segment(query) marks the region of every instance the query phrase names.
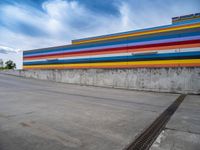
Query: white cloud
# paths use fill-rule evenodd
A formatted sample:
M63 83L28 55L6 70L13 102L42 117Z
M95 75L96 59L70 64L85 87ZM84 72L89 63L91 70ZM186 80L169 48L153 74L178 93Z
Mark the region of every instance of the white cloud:
M70 43L71 39L105 34L122 31L132 28L134 24L128 19L131 12L127 9L125 5L119 6L121 17L109 16L104 16L100 14L96 14L92 12L83 6L79 3L75 1L49 0L42 4L43 11L38 10L35 8L29 6L17 5L10 5L2 6L0 9L5 19L3 20L7 26L7 28L0 26L0 45L6 45L14 47L14 48L26 50L27 49L32 49L42 47L52 46ZM29 32L41 31L44 35L43 36L39 35L34 36L22 30L17 28L22 23L30 26L35 30Z
M1 46L0 44L0 53L6 54L11 53L15 53L19 50L16 50L12 48L4 46Z

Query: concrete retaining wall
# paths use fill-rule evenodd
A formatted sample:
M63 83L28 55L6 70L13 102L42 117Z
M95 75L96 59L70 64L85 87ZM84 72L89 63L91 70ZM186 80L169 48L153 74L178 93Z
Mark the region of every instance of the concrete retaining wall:
M24 71L26 70L14 71L0 71L3 73L26 77L52 81L68 83L75 84L106 87L119 88L139 90L149 91L164 92L188 93L200 94L200 67L192 67L190 68L148 68L126 69L80 69L58 70L30 70Z

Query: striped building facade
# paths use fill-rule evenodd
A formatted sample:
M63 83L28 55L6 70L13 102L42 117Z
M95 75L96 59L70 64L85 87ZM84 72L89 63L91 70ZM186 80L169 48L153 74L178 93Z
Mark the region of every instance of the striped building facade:
M60 69L91 68L125 68L148 67L193 67L200 66L200 13L184 16L176 17L172 18L172 24L168 25L145 29L126 32L101 36L82 39L77 40L73 40L71 45L65 45L63 46L23 51L23 69Z

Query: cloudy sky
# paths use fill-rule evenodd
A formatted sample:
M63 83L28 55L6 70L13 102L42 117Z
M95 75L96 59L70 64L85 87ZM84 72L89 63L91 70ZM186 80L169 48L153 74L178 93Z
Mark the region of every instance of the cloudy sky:
M70 43L72 39L75 39L92 36L119 32L168 24L171 24L171 17L200 12L200 0L0 0L0 58L5 60L12 59L17 63L17 67L21 69L22 59L22 50L26 50L45 47L61 45Z

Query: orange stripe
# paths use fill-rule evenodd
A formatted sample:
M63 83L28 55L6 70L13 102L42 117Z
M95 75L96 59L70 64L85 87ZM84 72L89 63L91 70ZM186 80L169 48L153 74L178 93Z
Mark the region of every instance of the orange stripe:
M116 54L120 53L133 52L143 51L158 50L168 50L172 49L185 48L189 48L200 47L200 43L195 43L197 44L190 44L180 45L168 46L147 48L131 49L125 49L117 51L107 51L97 52L80 54L67 54L59 56L43 56L35 58L24 58L24 60L33 60L49 58L61 58L65 57L80 56L91 56L103 54Z

